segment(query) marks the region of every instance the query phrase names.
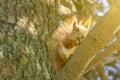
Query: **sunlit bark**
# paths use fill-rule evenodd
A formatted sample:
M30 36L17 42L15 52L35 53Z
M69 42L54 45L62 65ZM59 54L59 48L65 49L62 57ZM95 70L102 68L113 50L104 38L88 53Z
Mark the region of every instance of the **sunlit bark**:
M101 18L95 26L93 30L91 30L89 34L88 34L86 38L81 44L79 47L79 48L73 56L65 66L62 71L58 74L56 76L54 79L57 80L61 80L59 79L66 80L79 80L79 79L83 74L83 73L87 68L87 67L89 64L101 49L105 47L107 43L111 40L114 32L118 27L120 24L119 22L120 18L120 17L117 16L120 16L119 12L120 12L119 0L116 0L111 6L111 7L107 14L102 18Z

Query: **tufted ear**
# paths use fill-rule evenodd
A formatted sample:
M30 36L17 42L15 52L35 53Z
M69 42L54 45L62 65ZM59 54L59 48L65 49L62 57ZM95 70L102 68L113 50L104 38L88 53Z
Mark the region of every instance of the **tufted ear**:
M89 29L91 27L92 21L92 16L90 15L85 21L83 24L85 27Z
M76 27L77 23L78 22L74 22L73 27L73 32L75 30L77 26Z
M92 16L90 15L89 17L81 19L78 23L78 27L81 25L88 29L90 29L92 25Z

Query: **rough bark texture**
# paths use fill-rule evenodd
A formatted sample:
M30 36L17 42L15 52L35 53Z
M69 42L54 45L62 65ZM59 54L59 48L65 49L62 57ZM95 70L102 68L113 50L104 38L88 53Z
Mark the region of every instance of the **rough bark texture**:
M48 57L47 41L48 41L53 31L55 30L56 26L56 21L57 17L56 16L57 14L56 9L57 4L55 0L0 0L0 80L48 80L52 79L52 75L53 73Z

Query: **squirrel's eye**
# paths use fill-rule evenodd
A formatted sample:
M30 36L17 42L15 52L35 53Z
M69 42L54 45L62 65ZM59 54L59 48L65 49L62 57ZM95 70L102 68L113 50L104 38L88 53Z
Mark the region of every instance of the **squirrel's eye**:
M82 38L84 38L83 34L81 37Z
M59 51L62 52L63 51L62 48L59 48Z

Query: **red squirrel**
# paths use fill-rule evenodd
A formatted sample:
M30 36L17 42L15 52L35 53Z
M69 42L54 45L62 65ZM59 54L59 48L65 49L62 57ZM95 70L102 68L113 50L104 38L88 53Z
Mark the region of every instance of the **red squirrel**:
M80 45L81 41L85 38L89 30L87 30L89 29L83 26L89 26L91 23L91 17L90 17L85 21L83 23L82 19L78 24L76 15L73 15L73 16L64 21L63 24L60 25L55 31L52 36L50 41L49 42L49 57L53 67L54 68L56 72L60 71L69 59L74 53L76 49L77 46Z

